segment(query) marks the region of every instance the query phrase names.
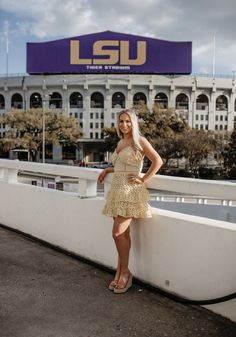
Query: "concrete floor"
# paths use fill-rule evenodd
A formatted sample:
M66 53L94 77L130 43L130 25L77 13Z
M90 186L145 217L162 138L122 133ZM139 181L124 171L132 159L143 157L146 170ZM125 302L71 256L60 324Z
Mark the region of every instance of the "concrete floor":
M119 336L130 337L230 337L236 336L236 324L197 306L189 306L174 302L154 292L135 284L127 294L117 295L107 289L107 285L112 277L109 273L77 260L42 245L16 233L0 227L0 337L115 337Z

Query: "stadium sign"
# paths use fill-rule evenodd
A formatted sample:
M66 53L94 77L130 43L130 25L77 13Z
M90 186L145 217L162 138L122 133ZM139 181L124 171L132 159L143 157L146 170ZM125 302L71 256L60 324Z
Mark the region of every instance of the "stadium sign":
M27 73L34 74L93 73L123 73L146 74L190 74L192 66L192 42L173 42L156 39L107 31L103 32L54 41L39 43L27 43Z

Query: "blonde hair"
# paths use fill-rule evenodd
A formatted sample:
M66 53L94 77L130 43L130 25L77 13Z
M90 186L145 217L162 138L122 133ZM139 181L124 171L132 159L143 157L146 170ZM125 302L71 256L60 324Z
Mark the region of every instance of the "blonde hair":
M141 134L139 129L138 120L136 113L131 109L125 109L121 111L120 112L117 117L117 128L116 128L119 138L123 138L123 134L120 130L119 125L120 117L122 114L126 114L130 117L132 128L132 136L133 140L132 141L132 145L134 148L134 150L138 150L141 151L143 150L141 144L140 145L140 140Z

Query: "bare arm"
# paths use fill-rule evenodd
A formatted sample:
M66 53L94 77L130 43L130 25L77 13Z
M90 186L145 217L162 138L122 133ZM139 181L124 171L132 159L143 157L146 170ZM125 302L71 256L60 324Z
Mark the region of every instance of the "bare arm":
M143 154L151 161L151 165L148 170L142 178L142 181L145 182L158 172L163 163L163 162L160 156L149 142L148 140L141 136L140 143L143 149Z
M114 172L114 167L110 167L106 168L100 173L98 177L98 181L99 183L103 183L105 178L108 173L110 173Z

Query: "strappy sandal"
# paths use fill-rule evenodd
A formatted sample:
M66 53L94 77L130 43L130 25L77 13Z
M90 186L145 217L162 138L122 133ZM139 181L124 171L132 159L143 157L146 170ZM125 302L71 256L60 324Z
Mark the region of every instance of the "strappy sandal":
M127 292L128 290L132 285L132 274L130 273L128 278L127 281L122 278L119 280L115 288L114 289L114 293L119 294Z
M118 281L118 280L115 279L111 281L108 287L109 290L113 291L117 285Z

